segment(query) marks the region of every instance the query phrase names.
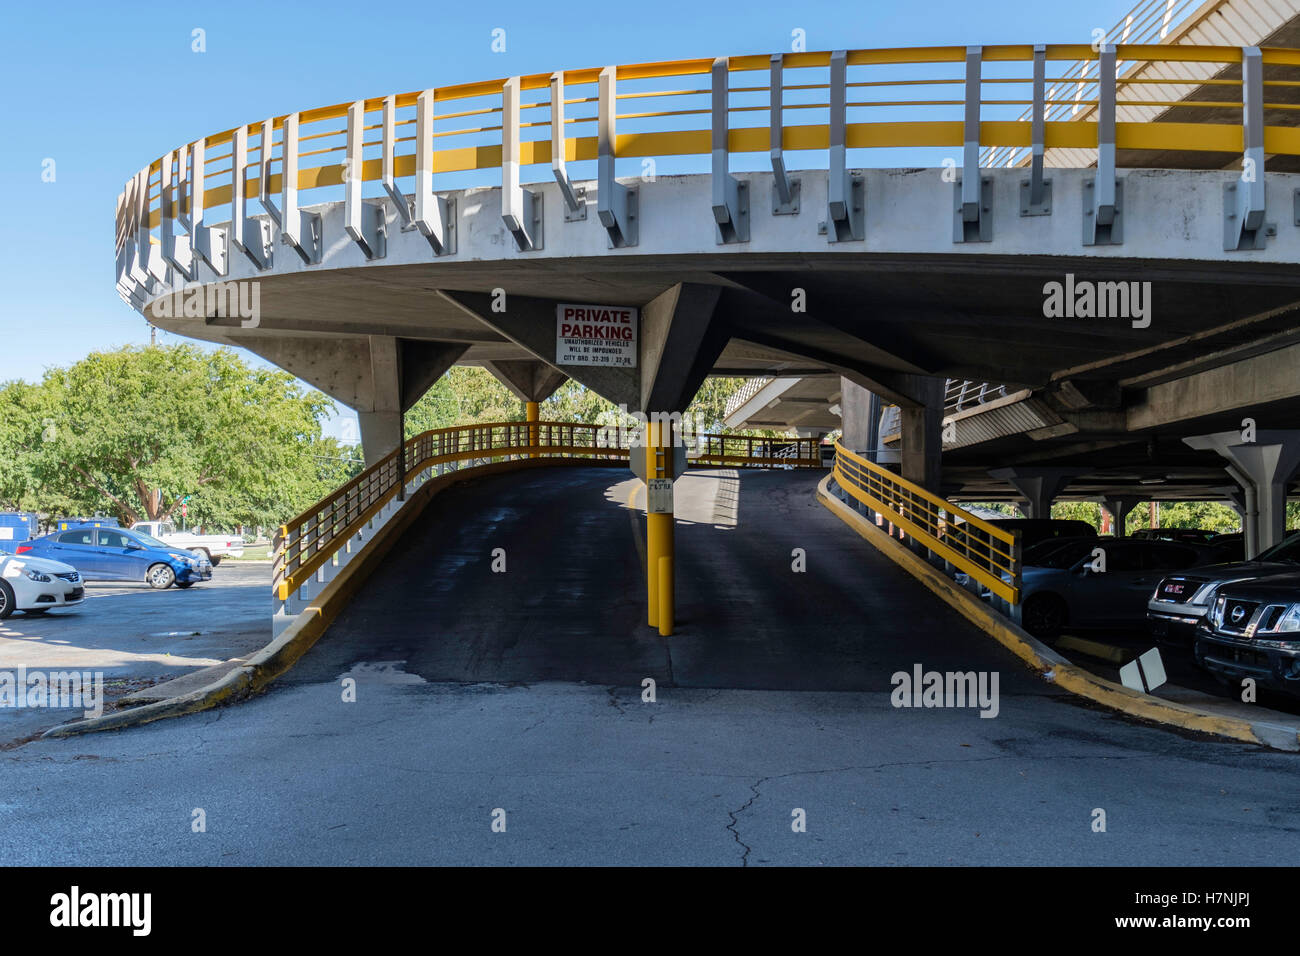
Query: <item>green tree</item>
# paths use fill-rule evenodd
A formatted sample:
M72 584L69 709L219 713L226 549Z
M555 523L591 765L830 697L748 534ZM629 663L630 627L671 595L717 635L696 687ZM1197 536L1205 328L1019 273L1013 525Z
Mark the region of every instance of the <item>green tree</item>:
M48 512L110 512L124 522L173 518L187 495L192 521L220 526L276 524L325 493L335 473L322 471L316 457L322 447L337 455L337 443L321 444L321 421L333 407L332 401L281 371L251 368L230 349L206 351L188 343L164 347L130 347L92 354L68 368L47 371L40 386L7 385L0 392L0 418L15 423L0 434L0 458L15 458L0 477L5 497Z

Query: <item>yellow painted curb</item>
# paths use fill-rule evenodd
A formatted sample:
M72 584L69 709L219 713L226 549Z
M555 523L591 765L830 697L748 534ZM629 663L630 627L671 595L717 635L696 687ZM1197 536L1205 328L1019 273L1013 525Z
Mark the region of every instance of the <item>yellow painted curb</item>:
M250 657L246 663L209 685L182 696L96 717L66 723L46 731L41 737L54 738L135 726L166 718L186 715L241 700L256 694L288 670L315 644L400 538L438 493L461 482L512 471L549 466L626 466L625 462L567 458L539 458L505 461L449 473L430 479L412 494L406 506L399 510L369 543L367 547L339 571L337 575L279 636Z
M1136 655L1123 648L1097 641L1070 635L1059 638L1055 643L1057 647L1077 651L1095 658L1122 665Z
M1003 645L1048 682L1094 702L1137 718L1179 728L1290 751L1300 750L1300 727L1266 722L1252 722L1153 697L1109 681L1075 665L1000 614L833 495L828 489L833 473L817 484L817 498L824 506L968 620Z

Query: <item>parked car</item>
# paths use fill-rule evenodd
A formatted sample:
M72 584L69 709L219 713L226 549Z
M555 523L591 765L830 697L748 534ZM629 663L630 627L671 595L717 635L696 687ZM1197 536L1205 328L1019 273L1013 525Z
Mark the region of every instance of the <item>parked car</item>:
M1209 547L1185 543L1094 536L1043 543L1023 554L1021 612L1022 626L1034 636L1051 639L1065 627L1139 627L1144 623L1146 602L1154 585L1169 571L1189 568L1214 561L1217 553ZM1093 571L1096 550L1104 552L1104 571Z
M1210 610L1197 625L1194 642L1194 654L1197 664L1226 683L1237 684L1246 677L1255 679L1256 684L1300 697L1300 572L1270 577L1222 584Z
M216 567L223 557L242 557L244 550L244 542L239 535L198 535L185 531L178 531L172 522L164 521L145 521L132 524L131 529L159 540L170 546L200 553Z
M1067 519L1039 519L998 517L987 519L987 523L1004 530L1019 533L1022 550L1022 560L1025 552L1047 541L1088 536L1096 537L1096 530L1086 521ZM965 549L971 538L970 549L976 556L985 553L976 542L982 542L985 548L989 548L988 533L978 527L973 527L966 531L964 521L958 520L943 530L943 537L950 538L959 549Z
M1193 640L1197 626L1217 597L1218 589L1226 585L1300 571L1300 531L1288 536L1250 561L1217 562L1186 573L1171 574L1160 581L1148 599L1147 616L1152 636L1160 642L1187 647ZM1211 548L1221 548L1217 538L1210 543Z
M1127 536L1136 539L1171 541L1199 544L1208 544L1217 536L1216 532L1204 529L1174 528L1156 528L1152 529L1138 529Z
M82 527L53 533L19 546L15 552L20 556L28 555L62 562L75 567L86 581L144 581L157 590L174 585L185 590L197 582L210 580L212 575L211 563L201 556L127 529Z
M0 620L9 618L16 609L31 615L38 615L52 609L76 606L84 602L84 585L80 574L75 568L63 563L36 557L15 555L6 550L0 550Z

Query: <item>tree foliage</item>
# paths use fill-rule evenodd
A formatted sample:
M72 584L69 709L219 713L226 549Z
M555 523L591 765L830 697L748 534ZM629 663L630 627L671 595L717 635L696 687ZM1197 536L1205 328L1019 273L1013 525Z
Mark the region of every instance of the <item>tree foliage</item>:
M518 421L524 418L523 403L484 368L455 366L446 374L405 414L405 435L411 437L424 431L458 425L498 421ZM615 405L578 382L569 379L541 404L539 414L544 421L613 423L617 417ZM684 415L707 433L732 433L722 422L727 401L744 383L746 379L735 377L706 378Z
M71 367L48 370L40 384L8 383L0 391L0 497L14 506L51 513L109 513L124 521L176 518L187 495L190 523L219 527L271 525L286 519L339 483L354 466L336 460L349 457L336 441L321 436L321 420L331 412L334 402L281 371L252 368L229 349L206 351L191 344L128 348L92 353Z

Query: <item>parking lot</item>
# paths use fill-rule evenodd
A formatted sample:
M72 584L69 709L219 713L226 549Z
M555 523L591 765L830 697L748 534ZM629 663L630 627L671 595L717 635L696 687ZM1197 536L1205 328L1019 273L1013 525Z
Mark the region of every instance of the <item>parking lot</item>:
M227 561L215 570L211 581L187 589L152 590L146 583L89 583L84 604L38 617L17 613L0 623L0 669L103 672L106 702L260 648L270 639L269 560ZM0 708L0 747L8 746L80 714L78 710Z

